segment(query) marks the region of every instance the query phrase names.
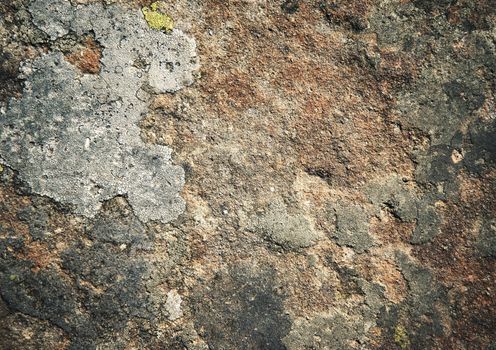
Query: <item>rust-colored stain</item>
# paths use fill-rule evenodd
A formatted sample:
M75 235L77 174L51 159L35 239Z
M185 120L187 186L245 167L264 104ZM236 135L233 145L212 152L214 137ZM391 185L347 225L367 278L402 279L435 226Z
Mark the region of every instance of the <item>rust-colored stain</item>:
M74 65L84 73L91 74L98 74L100 70L101 49L97 45L93 38L87 37L84 42L84 47L66 56L67 61Z

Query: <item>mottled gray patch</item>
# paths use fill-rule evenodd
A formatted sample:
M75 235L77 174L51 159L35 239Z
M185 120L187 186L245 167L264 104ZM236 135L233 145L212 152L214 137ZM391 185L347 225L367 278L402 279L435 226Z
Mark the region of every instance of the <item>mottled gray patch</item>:
M146 255L142 248L151 246L150 233L143 232L143 226L136 218L125 201L120 198L116 198L106 203L93 224L84 228L89 237L81 230L77 236L82 238L67 241L67 247L58 255L60 264L52 263L45 267L40 267L28 258L18 259L26 254L31 239L25 238L13 229L0 224L0 297L12 312L19 312L43 320L47 320L51 326L61 330L70 342L69 350L124 349L129 341L131 329L138 331L132 335L133 339L149 343L149 334L156 331L154 324L168 316L178 317L178 310L166 308L167 295L163 291L163 282L167 273L167 262L157 263L153 255ZM45 213L50 209L34 196L33 205L17 214L31 227L41 219L43 231L54 228L50 219L45 226ZM50 252L53 241L61 242L61 235L43 237L43 242ZM172 306L177 305L180 300L175 295ZM47 346L34 349L55 348ZM35 233L39 226L34 226Z
M474 73L474 68L479 66L482 70L486 63L483 57L478 57L472 61L460 61L445 59L441 59L432 63L421 71L419 77L411 87L399 93L397 107L401 115L402 122L407 126L417 128L428 134L432 145L449 144L454 135L461 129L461 125L475 112L484 105L485 98L484 91L490 86ZM449 57L451 51L444 54Z
M372 314L377 313L381 307L385 304L385 299L384 295L385 289L384 287L376 283L369 282L366 280L361 278L357 280L357 283L360 288L365 296L365 304L369 307Z
M392 212L397 217L401 220L406 222L410 222L415 220L417 216L417 208L418 196L413 190L409 189L407 183L397 176L392 176L387 179L371 183L366 190L367 195L370 201L379 208L382 207L386 208Z
M339 202L334 206L333 211L336 217L336 228L333 235L339 245L352 247L356 252L361 253L373 246L374 242L373 238L369 234L369 216L365 209L359 205L345 202Z
M398 251L396 258L401 269L402 273L408 284L408 294L404 300L398 304L394 304L382 308L377 323L383 330L385 338L394 342L395 331L399 325L404 326L411 344L410 349L431 349L435 338L441 336L445 331L443 328L443 319L447 301L446 289L436 279L429 269L418 265L408 256Z
M416 7L420 8L428 12L430 12L434 10L445 10L451 5L455 2L451 0L414 0L413 3Z
M0 271L1 296L6 302L9 308L37 318L49 320L66 332L71 333L82 323L86 322L84 315L78 315L74 312L77 308L77 302L74 298L70 297L70 292L74 292L72 286L59 276L57 272L53 269L44 270L37 273L31 272L34 265L31 261L15 262L11 257L2 259L3 268Z
M438 145L436 146L430 147L427 153L417 156L418 165L415 172L415 177L418 182L422 184L439 184L449 182L453 182L458 170L461 166L461 164L453 164L451 157L454 148L448 145Z
M63 36L69 33L70 24L74 21L76 15L70 1L56 0L54 1L34 1L30 6L29 11L32 16L34 24L45 32L53 40Z
M292 215L288 213L286 206L281 202L277 201L268 206L264 214L254 219L253 230L257 232L266 239L286 249L296 249L308 247L314 244L319 237L319 235L314 229L308 220L301 214Z
M0 243L0 295L11 310L18 311L42 320L46 320L64 331L71 341L69 350L81 349L88 350L97 349L99 344L111 334L118 334L125 329L129 321L134 319L151 320L161 316L159 302L152 297L158 295L145 284L149 278L148 265L143 259L131 256L110 245L98 243L90 247L77 243L62 253L61 258L64 275L54 268L48 268L35 272L34 263L28 260L19 261L16 257L22 247L13 252L8 251L13 247L12 242L2 239Z
M226 273L219 273L210 285L194 295L191 302L195 318L195 326L199 333L206 341L209 349L236 349L257 350L261 349L282 350L286 349L281 339L288 334L290 326L290 320L284 309L284 300L282 295L277 292L278 288L276 283L274 270L269 267L257 266L238 266L232 268Z
M64 332L59 328L47 321L28 316L18 312L3 317L0 313L0 349L4 350L21 349L26 350L53 349L62 348L65 341Z
M47 231L49 215L46 210L35 208L30 206L22 209L16 214L18 218L29 226L29 233L34 240L44 240L48 233Z
M441 285L432 274L430 270L417 264L408 256L403 253L399 252L397 254L397 260L404 277L408 283L409 297L418 301L417 308L417 312L422 313L422 312L427 313L431 312L431 305L438 299L441 294Z
M468 37L462 20L458 25L448 20L449 16L433 16L430 12L434 9L440 10L446 8L449 0L432 1L428 0L416 0L412 2L390 1L375 7L370 19L372 32L377 33L379 45L384 48L393 46L407 53L413 59L424 60L426 56L430 57L419 71L415 80L409 86L403 86L397 95L397 110L400 116L400 123L406 127L418 129L429 136L432 145L449 144L454 134L462 128L462 124L484 105L486 97L484 91L489 90L494 78L494 41L490 39L491 33L475 32ZM467 48L473 45L474 48L470 55L460 55L453 43L463 41ZM480 15L474 7L468 12L460 11L460 15L470 22Z
M126 195L138 218L144 221L157 220L168 222L183 212L185 204L178 194L184 183L184 171L171 163L171 150L165 146L145 144L141 138L138 123L146 112L151 92L173 92L192 83L194 70L198 68L195 42L177 29L169 34L149 29L138 10L125 10L118 6L104 7L98 4L68 8L65 1L36 0L30 8L35 24L53 38L60 37L70 31L80 35L92 32L102 48L101 71L99 75L84 75L66 61L60 52L51 52L23 66L26 80L22 99L11 100L7 110L0 118L0 155L4 162L18 171L21 177L30 185L33 192L73 206L76 213L91 217L97 213L103 201L118 195Z
M440 229L441 220L434 205L436 198L436 194L427 194L423 195L414 187L410 188L407 183L403 181L397 176L392 176L384 181L371 183L366 190L369 199L377 208L382 208L388 210L396 217L404 222L415 222L416 225L410 240L411 244L423 244L429 242L439 233ZM445 179L445 170L430 165L427 160L422 163L424 164L428 163L429 167L419 171L419 174L431 173L429 178L438 180ZM437 177L432 173L436 171Z
M477 247L480 253L484 257L489 257L496 258L496 219L491 221L486 221L482 226L479 233L477 240Z
M492 167L496 164L496 119L491 120L493 121L485 122L478 121L472 125L469 130L469 143L467 146L467 153L464 159L464 163L468 171L474 174L483 174L490 171Z
M138 219L126 203L121 198L118 198L108 203L96 218L95 222L87 232L91 239L114 244L125 248L130 246L136 249L152 249L152 241L146 231L146 227Z
M435 206L428 201L419 202L416 226L412 234L410 241L413 244L422 244L426 243L430 241L439 234L440 230L441 219L438 214Z
M284 343L288 350L315 349L341 350L342 349L353 349L350 342L364 336L365 331L364 328L364 319L360 316L353 316L344 314L337 312L326 314L320 314L311 318L299 319L295 321L290 332L284 339Z

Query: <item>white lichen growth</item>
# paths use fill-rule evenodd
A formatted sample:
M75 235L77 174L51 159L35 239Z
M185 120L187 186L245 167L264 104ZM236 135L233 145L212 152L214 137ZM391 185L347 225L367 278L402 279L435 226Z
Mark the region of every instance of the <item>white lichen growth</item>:
M30 8L34 23L53 39L71 32L81 35L94 33L95 39L102 47L101 71L99 75L83 74L65 60L61 52L51 52L25 65L26 81L22 98L11 100L7 110L0 118L0 160L19 172L20 177L29 184L33 192L50 197L62 203L71 205L76 213L91 217L95 215L103 202L117 195L126 196L138 217L143 221L156 220L167 222L182 214L185 204L178 194L184 183L184 169L171 163L171 150L164 146L147 144L142 141L138 124L147 110L150 93L174 92L193 82L193 73L198 67L195 41L177 29L168 34L149 29L140 12L127 10L119 6L104 7L98 4L68 8L65 0L36 0ZM68 22L57 17L62 12L72 20Z
M176 290L172 290L167 293L167 299L165 304L165 308L169 315L168 317L171 321L175 321L183 316L183 313L181 309L182 298L181 297L177 292Z

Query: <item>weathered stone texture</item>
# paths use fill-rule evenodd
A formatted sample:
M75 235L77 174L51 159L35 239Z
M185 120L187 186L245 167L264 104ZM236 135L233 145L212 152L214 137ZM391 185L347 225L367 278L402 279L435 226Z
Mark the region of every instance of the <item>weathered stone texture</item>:
M0 3L0 332L0 349L217 349L353 349L418 350L435 349L493 349L496 345L496 223L496 84L496 5L493 0L240 1L178 0L153 5L151 0L15 0ZM142 7L170 19L163 31L148 27Z

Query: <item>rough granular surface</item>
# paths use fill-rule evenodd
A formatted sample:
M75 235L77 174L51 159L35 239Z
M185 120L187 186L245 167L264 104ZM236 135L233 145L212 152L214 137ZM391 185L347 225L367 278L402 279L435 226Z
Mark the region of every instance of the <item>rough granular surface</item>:
M287 350L334 349L379 350L496 349L496 5L493 0L332 0L229 1L207 0L16 0L0 2L0 349L56 349Z
M197 68L195 42L180 31L175 31L170 34L149 30L137 11L126 11L116 5L104 9L100 4L74 7L69 2L40 0L32 3L29 8L34 24L54 40L71 32L77 35L92 33L96 41L102 46L101 71L96 74L83 74L65 58L61 52L48 52L21 67L26 77L22 98L11 100L3 114L0 153L5 163L20 173L21 178L28 183L34 193L50 197L62 203L73 205L76 213L94 217L103 202L117 195L125 195L142 221L159 220L166 222L177 217L184 209L184 203L178 194L185 182L182 168L172 165L170 148L160 145L146 145L141 138L138 123L147 109L151 92L173 92L192 83L193 73Z

